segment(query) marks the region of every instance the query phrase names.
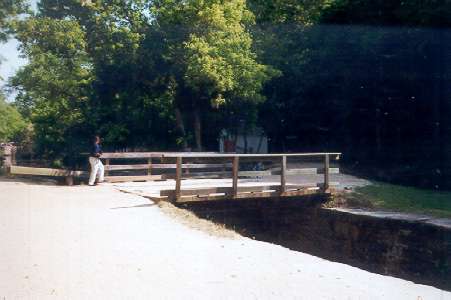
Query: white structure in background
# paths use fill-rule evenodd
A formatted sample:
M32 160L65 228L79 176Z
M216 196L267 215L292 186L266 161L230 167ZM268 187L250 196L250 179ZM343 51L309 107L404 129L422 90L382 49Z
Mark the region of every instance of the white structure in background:
M237 135L231 133L224 129L220 132L219 143L220 143L219 148L221 153L229 152L242 153L256 153L261 154L268 153L268 139L266 135L262 129L258 127L254 129L247 132L240 131Z

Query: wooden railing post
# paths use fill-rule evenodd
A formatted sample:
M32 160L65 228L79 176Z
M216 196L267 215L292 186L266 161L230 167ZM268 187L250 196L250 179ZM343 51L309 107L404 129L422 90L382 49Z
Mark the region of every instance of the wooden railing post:
M330 162L329 158L329 154L326 154L324 160L324 180L323 191L327 191L329 188L329 166Z
M285 155L281 157L281 182L280 193L282 194L286 192L286 161L287 157Z
M106 167L104 173L105 175L109 175L109 169L110 163L110 159L106 159L105 162Z
M239 163L239 157L235 156L234 158L233 156L232 176L233 180L232 190L232 194L234 198L237 197L238 193L238 181Z
M69 171L67 176L65 178L66 185L71 186L75 185L74 184L74 175L73 177L72 171Z
M152 158L148 158L148 164L147 175L151 176L152 174Z
M182 157L177 157L176 160L176 179L175 196L175 200L178 201L181 199L181 186L182 168Z

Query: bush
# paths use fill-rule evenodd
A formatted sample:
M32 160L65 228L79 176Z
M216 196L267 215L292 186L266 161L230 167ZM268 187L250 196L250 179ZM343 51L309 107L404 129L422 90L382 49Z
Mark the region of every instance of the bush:
M0 116L2 116L0 119L0 142L10 142L12 141L17 142L22 137L27 135L28 123L21 115L13 105L8 103L4 99L4 98L0 93Z

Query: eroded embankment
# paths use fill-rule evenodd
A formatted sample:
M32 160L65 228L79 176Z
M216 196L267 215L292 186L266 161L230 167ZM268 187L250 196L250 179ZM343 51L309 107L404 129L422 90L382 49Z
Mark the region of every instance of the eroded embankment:
M442 289L451 290L451 228L410 218L390 218L330 209L322 208L323 199L313 196L308 198L290 199L229 201L185 204L180 206L189 210L201 218L208 219L232 229L245 236L281 245L297 251L305 252L331 260L359 267L366 270L386 275L390 275L437 287Z

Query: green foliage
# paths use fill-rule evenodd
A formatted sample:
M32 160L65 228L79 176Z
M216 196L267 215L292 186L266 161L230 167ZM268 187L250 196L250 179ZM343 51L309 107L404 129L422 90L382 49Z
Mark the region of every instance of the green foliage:
M318 21L323 11L329 7L335 0L305 0L301 1L297 0L274 0L270 1L264 0L249 0L249 5L255 14L259 24L296 24L311 25Z
M176 31L174 35L169 35L167 47L168 51L167 57L174 69L181 74L173 74L174 78L180 78L184 82L178 82L179 85L189 87L195 94L206 97L215 106L219 106L237 97L244 100L257 101L262 99L260 93L263 83L268 80L271 75L270 69L266 66L259 64L256 55L252 51L252 39L245 27L253 22L253 14L247 9L244 0L236 0L232 1L191 1L174 3L173 1L161 1L156 4L154 9L156 20L163 30L182 27L187 29L184 35Z
M83 145L75 141L82 139L87 140L95 131L104 136L106 144L114 147L149 146L166 148L177 145L185 146L194 135L198 149L202 147L201 136L217 135L222 126L207 128L215 131L205 133L201 132L201 123L210 118L208 114L219 114L224 125L227 114L239 107L243 109L253 107L264 100L261 91L265 82L278 73L271 68L259 63L256 53L252 50L253 40L248 28L255 21L252 12L248 10L244 0L224 1L205 1L193 0L185 2L169 1L103 1L41 0L37 14L16 22L17 37L21 42L22 53L29 59L29 63L16 74L11 83L19 92L16 102L21 112L32 120L35 127L37 148L43 154L54 157ZM255 123L255 118L249 118L250 114L240 115ZM175 118L176 109L181 112L179 120ZM186 124L190 119L194 122L192 127Z
M15 75L10 84L19 91L16 101L21 112L32 120L35 127L37 149L39 153L53 158L62 156L67 157L76 152L87 152L87 144L93 134L99 133L105 137L106 145L115 148L135 146L149 146L166 148L176 141L172 133L171 123L173 123L171 106L173 99L171 91L166 88L168 81L159 75L161 71L155 61L158 59L153 32L148 23L148 4L144 1L112 1L92 2L43 0L38 4L39 10L37 14L16 22L15 27L17 37L21 43L22 52L30 62Z
M26 130L28 125L28 124L14 106L5 102L4 96L0 92L0 142L17 142Z
M0 42L7 40L11 24L15 17L22 13L24 13L27 11L28 7L25 0L2 0L0 3Z
M73 136L71 133L87 126L86 112L89 101L89 87L92 80L92 73L90 63L86 51L85 36L78 23L72 20L62 20L43 17L35 17L16 23L17 37L21 43L21 51L29 58L29 63L17 72L11 83L19 92L16 101L19 108L34 124L38 151L47 154L52 157L70 150L80 144L75 140L81 136Z
M264 83L276 73L273 69L258 62L257 56L252 49L252 38L247 27L253 23L254 19L252 12L247 9L245 0L222 1L216 0L202 1L194 0L181 2L168 0L156 1L152 7L152 11L155 17L154 23L158 26L159 31L165 42L163 46L163 57L169 66L167 76L174 79L176 92L175 106L186 110L194 110L198 115L200 109L203 116L212 108L219 108L223 106L232 105L238 101L246 101L251 103L260 102L265 98L260 94ZM200 130L200 119L194 116L194 130ZM201 147L200 143L199 132L195 132L197 149Z
M331 1L323 5L313 24L296 19L282 10L269 10L274 13L278 11L281 15L269 15L256 11L257 20L262 20L254 30L259 55L264 63L279 69L283 75L272 80L265 87L266 102L261 106L259 120L271 139L272 151L318 151L336 149L346 153L343 163L351 165L354 170L371 170L370 166L386 170L391 179L426 186L450 186L451 166L448 154L451 144L447 143L451 126L448 116L451 108L448 101L450 68L448 56L450 44L450 19L445 16L451 12L449 1L412 1ZM253 5L275 5L278 1L252 1ZM389 170L400 169L402 165L406 169L392 174ZM376 175L366 171L369 176Z
M198 149L216 150L218 133L224 128L237 132L261 125L269 136L271 151L316 151L337 149L345 152L345 162L354 166L370 164L387 167L416 160L419 167L427 167L429 173L418 175L419 182L430 177L429 185L443 185L434 182L443 171L442 162L449 161L446 142L451 122L444 115L450 111L448 97L449 66L446 62L450 38L448 32L435 28L449 28L450 1L371 1L323 0L319 1L205 0L104 0L41 0L38 13L16 22L16 34L22 44L21 49L30 62L12 79L12 84L19 92L16 105L21 113L32 121L41 153L58 157L80 147L94 132L105 136L106 146L113 149L128 148L176 149L194 146Z

